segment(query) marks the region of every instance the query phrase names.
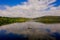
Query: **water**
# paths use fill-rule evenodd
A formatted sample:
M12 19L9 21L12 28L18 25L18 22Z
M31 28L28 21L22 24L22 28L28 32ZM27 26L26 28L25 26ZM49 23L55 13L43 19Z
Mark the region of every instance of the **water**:
M5 39L9 38L9 40L11 39L12 40L14 39L15 40L16 37L16 40L21 40L19 39L23 40L27 40L29 39L27 38L32 39L32 37L36 38L37 40L39 37L43 40L43 37L44 39L46 35L47 39L49 35L50 39L55 40L56 38L56 40L60 38L60 24L46 24L35 22L30 21L30 22L21 23L17 23L6 25L0 27L0 40L3 36ZM37 37L38 37L38 38L37 39Z

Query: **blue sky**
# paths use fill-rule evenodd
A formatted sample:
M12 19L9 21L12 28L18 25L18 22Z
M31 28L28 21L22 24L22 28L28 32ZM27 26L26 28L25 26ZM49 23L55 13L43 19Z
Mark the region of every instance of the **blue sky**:
M0 0L0 5L6 5L13 6L18 4L22 4L20 3L28 1L29 0ZM52 3L55 7L60 6L60 0L56 0L55 2L51 3L51 5Z
M48 3L47 0L46 1L42 1L42 0L40 1L41 2L41 5L38 5L38 3L36 2L37 0L29 0L29 2L28 2L28 0L0 0L0 16L8 16L11 17L12 16L12 17L39 17L39 16L43 16L43 15L51 15L51 13L53 13L52 15L59 15L60 16L59 11L57 11L57 13L56 13L56 10L60 9L60 0L57 0L55 1L55 0L48 0ZM30 3L30 5L20 5L23 4L23 2L27 2ZM51 3L50 5L47 5L42 2L47 2L47 4ZM53 6L50 6L50 5L53 5ZM51 2L53 2L52 4ZM37 4L36 6L35 4ZM11 5L12 7L10 7ZM34 11L33 9L35 9ZM53 9L54 11L52 11ZM45 9L47 9L45 10ZM7 11L7 10L9 10ZM32 13L32 12L34 12ZM45 12L47 12L45 13ZM13 11L12 11L13 10ZM47 11L46 10L47 10ZM43 12L42 12L43 11ZM49 14L50 13L50 14ZM58 13L58 14L57 13ZM35 15L36 14L36 15Z
M60 6L60 0L56 0L55 2L51 3L51 5L54 5L56 7Z
M23 3L21 2L26 2L28 0L0 0L0 5L6 5L13 6L19 4Z

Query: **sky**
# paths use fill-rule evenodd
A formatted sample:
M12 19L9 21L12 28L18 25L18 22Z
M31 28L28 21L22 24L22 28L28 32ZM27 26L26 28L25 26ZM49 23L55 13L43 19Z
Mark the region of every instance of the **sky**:
M22 3L23 2L27 2L27 0L0 0L0 5L5 5L14 6Z
M57 7L60 6L60 0L57 0L54 2L50 4L55 6L53 7Z
M5 5L14 6L20 4L21 6L22 2L27 2L29 0L0 0L0 5ZM60 6L60 0L56 0L55 2L51 3L52 5L56 6Z
M14 17L27 17L31 18L43 16L49 15L60 16L60 11L59 13L60 9L60 0L0 0L0 16Z

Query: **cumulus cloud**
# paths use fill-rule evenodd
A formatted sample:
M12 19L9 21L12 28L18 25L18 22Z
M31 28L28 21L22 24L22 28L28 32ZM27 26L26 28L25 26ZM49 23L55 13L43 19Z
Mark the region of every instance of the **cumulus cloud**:
M11 7L7 5L5 5L6 9L4 10L0 10L0 16L15 17L27 17L31 18L43 16L48 15L60 15L59 13L60 9L60 7L55 8L57 7L53 7L53 5L49 6L48 5L53 2L57 0L28 0L28 2L24 2L23 5L18 5ZM48 8L49 8L51 9L47 11L44 10Z

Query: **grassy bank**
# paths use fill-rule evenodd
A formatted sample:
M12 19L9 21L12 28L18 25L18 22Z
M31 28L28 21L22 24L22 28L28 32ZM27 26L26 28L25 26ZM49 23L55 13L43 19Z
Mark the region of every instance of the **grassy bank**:
M20 23L33 20L33 21L42 23L49 24L56 23L60 23L60 16L45 16L41 17L35 18L30 18L18 17L0 17L0 26L3 25L14 23Z
M29 20L29 18L18 17L14 18L10 17L0 17L0 26L3 25L7 24L16 23L18 22L19 23L25 22Z
M44 16L42 17L34 18L35 22L39 22L49 24L56 23L60 23L60 16Z

